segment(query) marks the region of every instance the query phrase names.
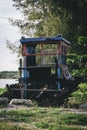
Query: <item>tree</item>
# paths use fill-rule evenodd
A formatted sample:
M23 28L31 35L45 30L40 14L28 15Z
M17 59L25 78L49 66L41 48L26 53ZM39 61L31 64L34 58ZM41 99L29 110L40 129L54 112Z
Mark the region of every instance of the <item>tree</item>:
M46 35L50 35L50 29L51 31L51 35L58 34L56 33L62 33L72 41L74 41L79 35L82 36L86 36L87 34L87 27L86 25L87 21L86 17L87 11L87 2L86 0L80 1L82 0L68 0L70 1L64 0L43 0L45 1L41 0L12 0L14 1L14 5L16 8L21 10L25 17L25 22L22 21L21 23L19 20L18 24L22 29L24 33L28 34L29 30L32 31L32 29L36 30L35 35L41 35L41 36L45 34ZM60 19L60 20L57 20L57 18ZM58 28L62 27L59 30ZM43 34L41 33L42 31L43 33ZM52 32L53 29L53 34ZM61 24L60 23L61 20ZM55 21L55 25L54 23ZM61 32L59 31L61 30ZM38 32L39 31L41 32Z
M15 21L10 21L14 24L20 27L20 28L24 35L25 34L29 35L33 35L32 31L34 32L34 36L50 36L60 34L60 33L65 34L67 33L66 28L67 28L66 21L65 19L61 19L59 14L56 15L56 13L51 12L50 5L52 8L52 0L44 0L46 1L40 0L23 0L25 1L19 0L21 1L14 0L14 5L17 9L21 10L24 16L24 20L23 21L19 20ZM61 10L61 9L62 8L58 9Z
M55 10L55 6L56 7L61 7L63 11L65 10L66 17L68 17L67 22L67 23L69 26L69 34L72 38L73 35L75 38L79 36L79 35L82 36L86 36L87 34L87 27L86 25L87 21L86 17L87 11L87 0L82 0L84 1L78 0L72 0L66 1L68 0L63 0L59 1L61 0L54 0L56 1L51 0L53 1L52 3L54 4L52 4L54 8L53 8L52 12L53 11ZM60 12L59 11L59 10L60 9L56 8L56 13Z

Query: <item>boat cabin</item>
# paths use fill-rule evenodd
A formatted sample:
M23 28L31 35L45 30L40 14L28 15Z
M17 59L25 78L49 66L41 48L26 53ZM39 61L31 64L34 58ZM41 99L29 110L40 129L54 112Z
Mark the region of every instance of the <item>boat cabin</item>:
M28 86L30 84L32 87L34 83L34 85L37 89L37 84L44 84L49 85L51 81L52 82L58 82L57 85L58 83L59 89L60 87L58 80L60 78L64 78L65 75L64 75L66 71L68 73L67 63L66 59L69 46L70 46L70 42L68 41L60 35L57 36L53 37L49 37L31 38L26 38L22 37L20 41L22 46L22 54L23 58L24 59L20 60L20 69L19 67L20 73L20 82L22 82Z

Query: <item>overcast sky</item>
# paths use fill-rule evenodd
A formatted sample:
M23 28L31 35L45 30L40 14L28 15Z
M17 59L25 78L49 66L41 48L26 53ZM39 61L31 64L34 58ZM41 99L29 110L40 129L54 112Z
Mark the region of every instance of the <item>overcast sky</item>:
M12 23L9 23L8 19L5 18L7 18L20 19L21 17L21 16L20 12L15 9L15 7L12 7L13 2L11 1L13 0L0 0L0 71L11 71L18 70L18 68L19 64L18 66L17 56L16 54L12 54L10 50L6 47L6 39L7 39L12 42L19 41L21 37L21 34L17 27L14 27L10 24Z

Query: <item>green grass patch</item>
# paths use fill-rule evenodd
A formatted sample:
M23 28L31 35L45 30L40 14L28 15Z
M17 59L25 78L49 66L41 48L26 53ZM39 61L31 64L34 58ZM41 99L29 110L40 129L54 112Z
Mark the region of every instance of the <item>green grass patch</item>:
M0 95L1 95L8 90L5 88L0 88Z
M43 130L43 129L48 130L85 130L83 129L87 130L83 127L85 126L87 129L87 115L78 114L72 113L71 114L70 109L54 108L44 108L36 107L33 107L29 108L18 109L10 110L0 110L0 119L1 125L0 123L0 128L3 128L3 129L2 130L27 130L26 126L29 125L34 127L31 129L33 130L33 128L36 128L36 130L40 129L39 128ZM19 127L17 124L24 123L25 123L25 126L23 126ZM7 129L4 129L4 123L6 125L9 125L5 128ZM14 124L12 127L12 125L10 127L10 124ZM17 123L16 125L15 124L16 123ZM28 130L30 130L29 128ZM11 127L13 128L10 128Z
M83 126L87 125L87 115L83 115L70 113L68 114L69 113L65 114L61 114L59 118L58 117L58 122L60 122L60 124L74 125L85 125Z
M7 123L0 123L0 130L27 130L25 128L21 128L20 126L10 123L9 124Z

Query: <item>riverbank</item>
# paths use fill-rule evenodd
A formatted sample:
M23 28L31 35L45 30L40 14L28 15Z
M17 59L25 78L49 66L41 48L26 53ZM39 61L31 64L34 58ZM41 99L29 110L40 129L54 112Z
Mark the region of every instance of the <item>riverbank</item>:
M18 79L0 79L0 88L4 88L6 85L7 84L11 85L12 84L18 83Z
M0 71L0 79L18 79L18 72L16 71Z
M3 130L86 130L87 128L87 111L85 110L77 109L61 108L43 107L32 107L20 106L16 105L14 106L12 108L12 106L4 108L5 109L0 108L0 128Z

